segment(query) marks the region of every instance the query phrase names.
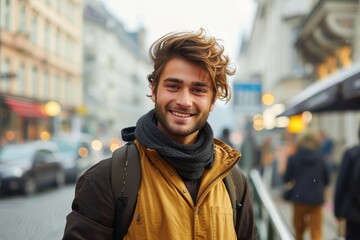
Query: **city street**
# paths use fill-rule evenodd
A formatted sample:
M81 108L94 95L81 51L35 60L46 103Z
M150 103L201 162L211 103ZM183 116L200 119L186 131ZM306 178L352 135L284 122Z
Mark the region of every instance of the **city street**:
M65 224L66 216L71 211L71 203L73 198L75 185L71 184L59 189L47 189L37 194L30 197L25 197L21 195L7 196L0 197L0 240L60 240L62 236ZM337 225L333 216L332 211L331 200L325 205L324 212L324 239L334 239L337 235ZM281 199L279 189L272 189L271 194L281 213L286 220L290 227L292 227L292 214L291 205ZM308 231L304 239L311 239ZM329 195L332 195L330 187Z
M71 184L59 189L47 189L30 197L25 197L21 195L7 196L0 196L0 239L5 240L57 240L61 239L64 228L66 215L71 211L71 203L73 198L75 185Z

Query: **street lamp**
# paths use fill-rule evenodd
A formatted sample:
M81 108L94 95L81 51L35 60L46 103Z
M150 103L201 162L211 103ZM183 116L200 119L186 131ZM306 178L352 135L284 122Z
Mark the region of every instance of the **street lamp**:
M57 135L59 129L60 129L58 116L61 112L61 107L59 103L55 101L50 101L45 104L44 109L45 113L52 118L52 133L55 135Z
M61 107L60 104L55 101L50 101L45 104L45 108L44 109L46 114L51 117L54 117L59 115L61 111Z

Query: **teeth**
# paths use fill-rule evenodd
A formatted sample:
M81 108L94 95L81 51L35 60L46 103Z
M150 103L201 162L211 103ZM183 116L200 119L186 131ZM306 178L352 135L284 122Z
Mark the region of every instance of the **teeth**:
M192 115L190 114L186 114L178 112L172 112L175 116L182 117L189 117Z

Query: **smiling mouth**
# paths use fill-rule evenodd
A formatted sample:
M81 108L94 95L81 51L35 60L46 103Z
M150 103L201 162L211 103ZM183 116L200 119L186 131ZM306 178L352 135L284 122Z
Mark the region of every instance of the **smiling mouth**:
M178 117L185 118L191 117L193 115L188 113L183 113L174 111L170 111L171 113L172 114Z

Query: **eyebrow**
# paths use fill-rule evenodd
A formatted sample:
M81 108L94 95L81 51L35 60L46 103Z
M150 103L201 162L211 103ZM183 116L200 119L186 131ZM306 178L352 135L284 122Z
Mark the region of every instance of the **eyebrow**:
M185 83L184 82L183 80L177 78L173 78L169 77L171 78L167 78L163 81L166 82L171 82L181 84ZM196 82L192 82L192 85L199 87L205 87L210 88L209 84L207 84L203 82L198 81Z

